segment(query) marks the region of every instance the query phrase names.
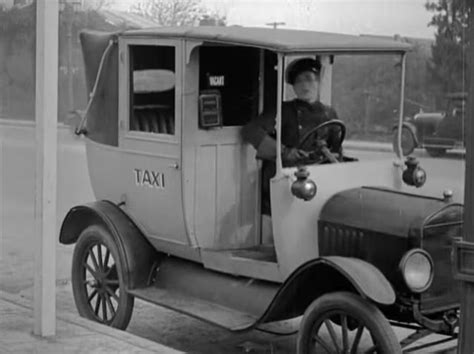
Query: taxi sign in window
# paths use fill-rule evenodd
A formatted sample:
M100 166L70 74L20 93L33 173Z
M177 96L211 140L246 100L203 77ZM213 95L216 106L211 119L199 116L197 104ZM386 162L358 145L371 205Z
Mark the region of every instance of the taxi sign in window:
M221 96L219 91L215 90L206 90L202 91L199 97L199 124L201 128L208 128L213 127L222 126L222 111Z

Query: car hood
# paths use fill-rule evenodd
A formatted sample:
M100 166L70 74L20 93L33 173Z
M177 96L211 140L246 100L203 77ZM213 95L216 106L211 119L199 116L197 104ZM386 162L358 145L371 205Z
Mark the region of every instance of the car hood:
M359 187L340 192L332 196L321 209L320 221L332 223L365 230L407 237L416 234L428 223L438 223L441 219L445 222L462 220L462 205L455 203L447 203L442 199L417 195L385 188L371 187Z

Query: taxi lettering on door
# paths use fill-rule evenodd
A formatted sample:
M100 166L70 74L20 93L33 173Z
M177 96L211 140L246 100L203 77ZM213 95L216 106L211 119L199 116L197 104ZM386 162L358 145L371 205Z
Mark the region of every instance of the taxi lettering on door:
M139 169L135 168L134 171L135 182L136 186L144 186L152 188L163 189L165 188L165 183L164 174L160 172L152 171L154 170Z

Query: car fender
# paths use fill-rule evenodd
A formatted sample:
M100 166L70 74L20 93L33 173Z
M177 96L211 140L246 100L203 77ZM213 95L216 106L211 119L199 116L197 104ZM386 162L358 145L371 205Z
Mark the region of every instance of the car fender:
M82 231L91 225L100 225L106 228L110 233L114 239L118 249L121 258L125 264L125 273L124 275L125 283L128 289L133 289L148 285L149 279L155 264L159 258L158 253L148 241L143 234L131 219L121 208L109 201L97 201L92 203L75 206L69 211L64 220L60 229L59 240L61 244L71 244L76 242Z
M395 302L396 296L392 286L380 270L369 263L360 259L337 256L328 256L309 261L301 266L292 273L280 288L258 323L272 322L292 318L302 315L308 306L317 298L327 293L339 291L351 291L370 301L380 305L390 305Z
M410 121L404 121L402 124L402 129L405 128L409 129L408 130L412 135L415 142L416 146L419 146L419 142L417 132L417 128L415 124ZM395 132L398 128L398 124L397 124L393 126L393 131Z

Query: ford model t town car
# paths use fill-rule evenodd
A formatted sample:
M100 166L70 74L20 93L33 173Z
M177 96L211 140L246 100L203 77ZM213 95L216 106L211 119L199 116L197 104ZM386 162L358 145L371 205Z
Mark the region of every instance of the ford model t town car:
M429 155L435 157L443 156L447 150L458 148L464 148L465 140L465 110L464 108L467 96L466 91L447 94L445 98L447 104L444 112L425 112L421 111L412 118L406 118L403 123L402 134L402 148L405 155L411 154L415 148L425 148ZM396 147L398 135L398 131L395 126L393 140L395 151L398 151Z
M116 328L127 328L136 298L167 307L234 331L252 330L268 323L302 316L297 339L297 352L398 352L426 331L456 336L459 304L458 288L451 275L450 244L461 232L463 207L446 196L441 198L419 193L427 176L413 156L366 160L348 157L333 146L342 146L348 115L313 128L303 140L311 158L295 166L285 166L281 160L282 102L292 96L285 79L285 70L295 59L314 58L320 62L320 100L327 105L333 104L333 72L346 56L390 56L398 79L397 88L402 106L406 56L410 48L406 43L384 39L302 31L231 27L215 27L143 29L114 33L83 32L81 38L90 100L76 132L84 136L91 184L97 201L73 207L62 222L60 243L75 244L72 268L73 295L80 315ZM271 227L262 218L262 165L253 147L242 139L242 127L265 112L275 112L276 172L270 181ZM392 325L414 329L417 334L399 342ZM324 141L328 127L336 132L336 141ZM398 126L402 126L403 106Z

